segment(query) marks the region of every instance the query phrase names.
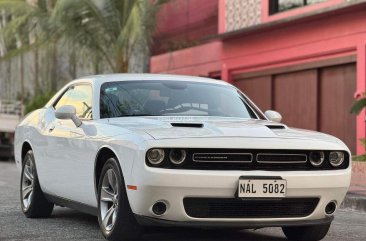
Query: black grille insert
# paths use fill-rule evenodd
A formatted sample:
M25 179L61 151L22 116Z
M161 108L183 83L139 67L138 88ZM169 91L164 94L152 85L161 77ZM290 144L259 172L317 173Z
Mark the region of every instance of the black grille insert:
M279 154L269 153L258 153L257 156L257 162L262 163L306 163L307 161L307 155L305 154L283 154L277 153Z
M315 209L319 201L319 198L294 198L272 199L254 199L248 200L232 198L184 198L183 202L186 213L191 217L196 218L276 218L299 217L305 217L311 214Z
M194 153L193 156L193 161L196 162L222 162L226 163L231 162L237 163L235 162L252 162L253 156L252 154L248 153Z

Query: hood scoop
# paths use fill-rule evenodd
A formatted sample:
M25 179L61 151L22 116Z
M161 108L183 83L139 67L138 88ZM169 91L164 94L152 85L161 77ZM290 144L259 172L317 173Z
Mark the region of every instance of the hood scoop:
M204 125L201 123L172 123L170 124L174 127L183 127L198 128L202 128Z
M283 125L265 125L270 129L285 129L287 128Z

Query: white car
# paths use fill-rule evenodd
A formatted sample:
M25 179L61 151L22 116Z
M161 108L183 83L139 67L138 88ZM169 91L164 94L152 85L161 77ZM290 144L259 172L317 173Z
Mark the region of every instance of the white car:
M350 183L351 171L351 153L345 144L337 138L317 132L290 128L280 123L281 115L274 111L261 112L239 89L225 82L204 78L185 76L142 74L118 74L87 77L73 81L60 90L44 107L29 114L17 127L15 137L15 158L21 173L21 208L28 218L49 217L55 205L65 206L98 216L101 231L107 240L133 240L139 237L143 226L173 226L238 229L270 227L281 227L289 240L320 240L326 235L333 219L334 213L344 199Z

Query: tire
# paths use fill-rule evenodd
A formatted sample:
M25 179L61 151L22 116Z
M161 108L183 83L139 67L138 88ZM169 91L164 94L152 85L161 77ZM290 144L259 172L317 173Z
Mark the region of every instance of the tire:
M322 240L327 234L331 224L327 224L325 225L309 226L289 227L282 227L282 229L284 233L288 240L299 241L315 241Z
M40 186L36 169L34 156L31 150L26 153L22 166L21 178L20 187L20 195L21 207L24 214L27 218L46 218L50 216L54 208L54 204L48 201L45 197L42 191Z
M123 241L138 240L141 235L141 228L137 222L131 209L128 199L123 176L123 174L115 157L108 159L103 168L100 176L98 188L98 220L100 228L105 238L110 241Z

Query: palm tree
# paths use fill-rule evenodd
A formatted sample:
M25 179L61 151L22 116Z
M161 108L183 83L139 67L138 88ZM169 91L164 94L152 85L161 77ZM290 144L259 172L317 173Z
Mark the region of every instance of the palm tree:
M161 5L169 0L26 0L0 0L0 15L4 15L9 20L4 28L0 29L0 49L5 51L0 60L7 60L11 58L32 51L34 61L24 61L23 57L19 58L21 65L20 78L24 80L24 63L34 64L34 85L37 89L42 87L41 93L48 93L56 90L63 75L68 75L64 79L76 78L79 67L86 66L88 70L93 69L95 74L103 72L124 72L128 71L149 72L150 48L152 41L152 35L155 28L155 16ZM68 71L60 72L59 65L60 60L67 56ZM39 81L44 78L48 81L46 87ZM24 85L21 84L22 94L24 99Z
M135 20L137 24L138 33L136 39L130 49L128 72L142 72L142 73L150 71L150 59L151 53L150 48L152 44L152 37L154 32L156 28L156 19L157 13L161 5L169 1L156 1L153 5L148 1L141 1L139 4L139 13L135 15L141 16Z
M58 0L55 6L55 10L53 14L52 22L59 24L58 28L65 40L75 46L82 55L87 55L89 59L96 60L97 63L105 63L112 72L127 72L129 61L136 51L144 52L145 57L140 60L146 63L141 65L140 71L147 70L146 66L149 59L149 48L151 44L151 36L154 30L155 24L155 16L160 6L168 0L157 0L153 1L147 0L80 0Z
M15 56L20 55L20 65L21 73L23 73L24 65L24 60L23 55L28 52L33 52L34 56L34 61L33 61L35 77L34 80L36 88L40 88L39 77L39 47L41 46L48 45L53 39L57 39L55 33L53 25L50 21L52 10L56 0L0 0L0 8L5 16L9 21L2 29L0 33L4 40L3 42L5 53L1 58L1 60L8 60ZM24 74L21 74L22 90L20 91L24 94ZM53 82L57 82L56 75L52 78L50 78ZM55 54L51 54L48 56L55 56ZM57 61L49 61L54 63ZM51 84L53 87L55 84Z

